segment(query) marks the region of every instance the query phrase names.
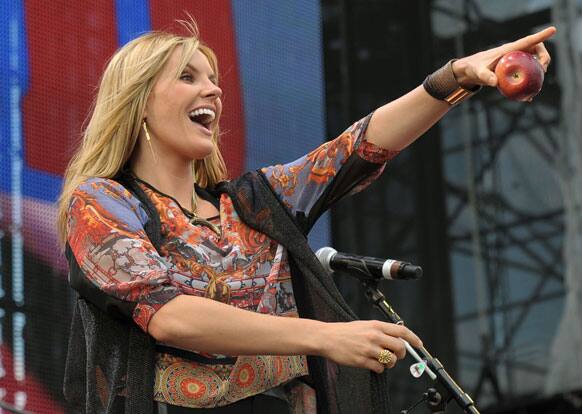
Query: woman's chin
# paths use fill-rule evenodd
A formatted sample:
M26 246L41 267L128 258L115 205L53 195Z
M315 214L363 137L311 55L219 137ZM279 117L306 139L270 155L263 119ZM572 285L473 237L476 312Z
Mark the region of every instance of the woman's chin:
M190 159L195 161L197 160L201 160L206 158L212 154L214 150L214 145L210 140L208 144L209 145L205 145L201 144L197 146L197 148L193 151L189 153L189 157Z

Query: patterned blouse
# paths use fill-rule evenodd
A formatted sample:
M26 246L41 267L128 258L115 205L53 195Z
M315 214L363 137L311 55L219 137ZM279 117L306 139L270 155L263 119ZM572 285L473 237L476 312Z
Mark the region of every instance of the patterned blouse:
M68 243L85 276L105 293L117 299L136 303L131 318L146 332L153 314L174 297L183 294L205 297L247 310L286 317L298 317L292 286L286 249L263 234L253 230L240 220L228 195L222 194L219 201L219 215L213 221L222 228L222 238L208 227L192 225L176 201L143 182L139 183L160 214L162 239L159 253L147 238L144 227L148 217L139 200L114 180L90 177L75 190L70 204L68 227ZM312 412L315 408L314 391L300 381L290 381L309 373L305 356L229 356L193 351L187 359L176 353L157 352L154 398L158 401L185 407L205 408L225 405L285 384L285 395L297 412ZM268 167L261 170L275 191L293 215L302 214L309 216L323 194L350 158L357 157L368 166L366 174L356 174L358 181L334 186L334 199L359 191L380 175L386 162L397 152L385 150L362 139L370 116L354 124L338 137L292 163Z

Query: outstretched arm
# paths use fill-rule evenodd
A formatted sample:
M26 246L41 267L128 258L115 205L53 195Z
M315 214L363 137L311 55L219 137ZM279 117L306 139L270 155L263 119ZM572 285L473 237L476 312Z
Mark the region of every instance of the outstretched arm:
M367 133L367 141L389 150L401 150L416 140L442 117L446 114L451 107L447 102L436 99L427 93L423 86L419 86L405 95L377 109L370 122ZM543 30L510 43L456 60L452 66L454 75L460 86L470 88L478 85L497 86L497 78L493 71L500 58L506 53L517 50L522 50L535 54L545 71L550 63L550 56L542 42L553 36L556 31L555 27L550 27Z

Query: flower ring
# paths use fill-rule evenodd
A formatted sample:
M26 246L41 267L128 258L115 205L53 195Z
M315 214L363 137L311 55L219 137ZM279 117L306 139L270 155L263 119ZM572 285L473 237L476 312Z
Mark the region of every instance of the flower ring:
M379 354L377 358L378 362L386 366L390 364L392 360L392 353L387 349L383 349Z

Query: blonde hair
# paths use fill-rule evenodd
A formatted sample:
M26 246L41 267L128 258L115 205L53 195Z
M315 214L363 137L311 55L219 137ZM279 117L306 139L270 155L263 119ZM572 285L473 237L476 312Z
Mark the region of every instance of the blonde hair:
M140 131L147 100L159 74L171 55L178 47L182 48L181 60L176 75L176 79L184 69L194 53L198 50L206 56L217 78L218 72L216 55L210 48L201 43L197 26L194 20L178 22L187 30L187 35L183 36L171 33L155 31L147 33L131 41L118 50L111 58L103 74L90 118L83 133L81 145L71 159L64 175L62 191L58 201L57 228L60 242L63 247L67 236L67 223L70 200L74 191L82 181L90 177L112 178L123 168L130 158L135 147ZM226 179L227 175L226 167L218 146L218 128L213 134L214 151L203 159L193 161L193 173L197 183L203 187L211 186Z

